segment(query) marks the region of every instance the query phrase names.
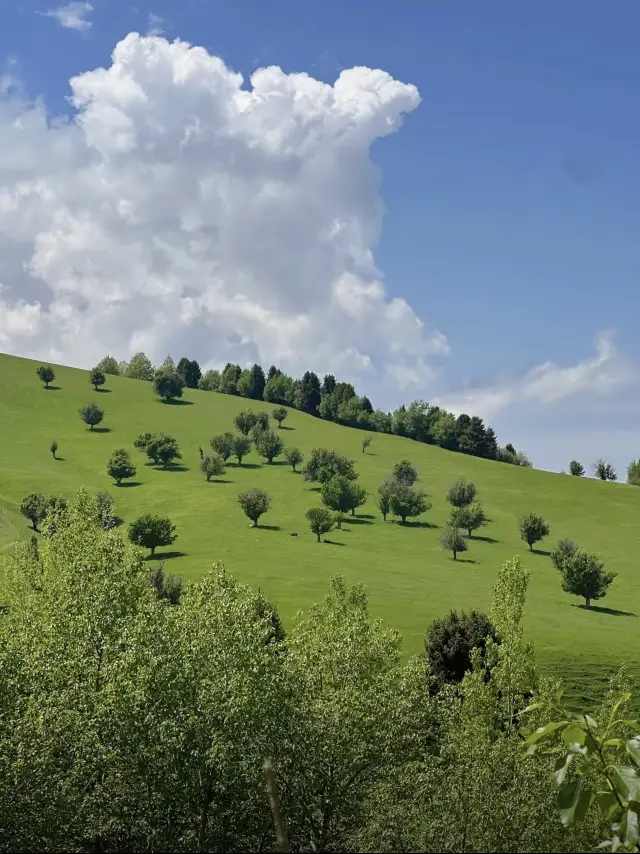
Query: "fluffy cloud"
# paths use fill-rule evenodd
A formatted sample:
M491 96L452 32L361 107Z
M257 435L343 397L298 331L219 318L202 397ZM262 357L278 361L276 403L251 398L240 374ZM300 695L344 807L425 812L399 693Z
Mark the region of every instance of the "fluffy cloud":
M342 72L332 87L305 74L285 74L279 67L260 68L245 87L241 76L201 48L132 33L115 47L111 65L72 78L73 120L50 121L39 104L28 105L10 97L0 101L0 347L16 353L87 366L109 351L122 358L141 348L157 361L168 352L193 356L205 364L258 361L275 362L296 374L312 365L317 371L334 370L346 379L368 378L393 388L425 385L434 375L433 359L447 353L447 340L419 319L405 300L388 297L372 253L380 229L382 212L377 171L368 156L373 141L399 130L404 115L419 106L417 88L394 80L384 71L358 67Z
M92 25L89 17L95 8L88 2L71 2L63 6L49 10L43 14L56 20L61 27L81 31L85 31L90 29Z

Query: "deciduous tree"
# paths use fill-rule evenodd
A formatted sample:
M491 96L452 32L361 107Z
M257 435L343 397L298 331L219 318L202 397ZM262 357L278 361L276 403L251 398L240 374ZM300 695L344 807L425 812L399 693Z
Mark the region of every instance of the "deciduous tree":
M157 515L145 514L130 523L128 530L129 540L137 546L150 549L150 554L154 556L156 547L171 545L176 539L175 526L168 517L162 517Z
M407 518L411 518L416 517L431 509L431 505L426 499L424 492L415 489L403 483L398 482L391 491L390 500L391 511L401 519L401 524L405 526Z
M452 552L453 558L456 561L458 552L463 552L467 550L467 543L457 527L451 524L446 524L440 536L440 544L443 549Z
M579 461L575 460L571 460L569 466L569 471L572 476L582 477L585 473L585 469L583 465Z
M98 388L106 383L106 379L105 375L103 371L96 367L91 370L89 376L89 381L94 387L97 392Z
M562 572L566 563L578 550L578 546L576 542L570 538L563 538L558 543L556 547L551 553L551 561L556 570Z
M246 516L252 521L254 527L258 527L258 519L270 509L271 505L271 498L265 490L258 488L254 488L243 492L238 495L238 502Z
M132 462L129 453L123 448L114 451L107 464L107 474L115 479L117 485L120 485L123 479L128 479L134 477L136 473L136 469Z
M597 460L594 466L594 472L596 477L604 481L613 481L617 480L617 475L614 469L610 463L601 458Z
M533 545L549 535L550 529L546 521L540 516L534 513L530 513L521 517L519 521L519 527L521 539L527 542L531 551L533 551Z
M296 466L301 465L304 459L304 456L300 450L296 447L286 447L284 453L285 457L289 465L291 465L293 472L296 472Z
M214 452L210 455L204 457L200 464L201 471L205 474L208 483L212 477L220 477L225 471L225 461L220 455Z
M177 371L168 369L162 369L156 372L153 382L154 390L165 402L182 397L183 391L183 382Z
M232 451L233 455L235 456L239 465L242 465L243 458L251 451L251 441L246 435L233 436Z
M36 372L38 376L45 385L46 388L49 388L49 384L54 381L55 377L55 373L50 365L45 366L39 366Z
M288 416L288 410L282 406L277 408L272 411L272 416L274 420L278 423L278 428L281 428L283 422Z
M448 488L447 499L454 507L463 507L471 504L474 502L477 491L475 484L463 478L460 478Z
M616 572L607 572L604 568L604 563L597 555L578 549L564 562L562 570L562 589L566 592L585 598L585 607L590 608L592 600L602 599L606 594L609 586L616 577Z
M311 530L317 537L317 541L321 543L321 537L332 529L334 522L334 516L326 507L315 507L309 509L306 513L306 517L309 522Z
M411 487L413 486L418 478L418 474L416 469L409 460L403 459L394 465L392 474L396 481Z
M126 377L143 381L152 381L154 378L154 369L151 361L143 351L135 354L126 366L124 373Z
M261 456L267 460L268 464L272 464L275 458L281 454L284 448L284 444L281 438L275 432L266 430L262 432L255 440L256 449Z
M104 411L96 403L89 403L78 410L81 418L87 425L89 425L91 430L103 420L104 416Z
M434 687L438 690L447 684L460 684L466 674L472 670L472 651L478 649L483 657L489 640L498 643L499 639L496 631L487 613L475 610L458 613L452 610L446 617L437 619L430 624L425 637L425 651L429 665L429 673L434 681Z
M31 493L25 497L22 501L20 509L21 514L31 521L33 530L37 531L39 523L44 519L46 512L46 506L45 497L39 493Z

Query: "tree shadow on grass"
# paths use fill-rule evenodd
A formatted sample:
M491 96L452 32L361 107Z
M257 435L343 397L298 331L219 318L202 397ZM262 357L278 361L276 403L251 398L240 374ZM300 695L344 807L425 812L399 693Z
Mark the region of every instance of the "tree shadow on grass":
M494 544L500 541L489 536L479 535L474 535L468 539L472 540L470 541L474 541L485 542Z
M232 480L227 479L223 478L213 478L209 481L205 481L206 483L213 484L219 483L220 484L227 484L235 482Z
M275 525L266 525L260 524L257 529L259 530L274 531L280 531L282 527Z
M534 548L531 553L545 556L549 556L551 551L547 550Z
M102 394L107 393L111 393L112 391L111 389L105 388L99 388L93 390L97 392L97 393Z
M252 463L246 463L238 464L237 462L233 462L228 464L231 465L235 468L242 470L242 469L253 470L257 469L262 468L262 464Z
M475 564L478 562L477 561L471 558L458 558L453 562L460 563L471 564Z
M129 481L123 482L119 484L115 484L115 488L119 489L136 487L142 485L142 482L137 481L133 480L134 481Z
M184 406L193 405L193 401L185 400L181 398L172 398L170 399L160 399L160 403L171 406Z
M408 520L403 526L399 520L395 523L402 528L417 528L436 529L440 527L440 526L434 523L429 522L425 521L410 521Z
M342 547L345 546L345 543L335 541L331 540L325 538L323 541L326 544Z
M165 473L173 473L189 471L190 470L188 466L177 464L179 465L171 465L165 468L159 463L156 467L158 471Z
M265 461L265 465L275 467L277 466L280 467L284 466L289 467L290 463L286 460L275 460L270 464L266 462Z
M144 559L147 561L161 561L186 556L186 553L179 551L166 551L162 552L157 552L153 555L149 555Z
M59 461L65 461L65 458L58 456L54 457L54 459L56 462Z
M283 424L279 429L289 431L295 431L295 428L291 427L292 426L285 425Z
M356 516L350 516L345 518L343 524L369 525L374 523L368 518Z
M111 428L107 427L95 427L91 430L88 431L95 434L103 434L111 432Z
M593 605L588 608L583 604L573 604L572 602L571 607L577 608L589 612L589 611L616 616L638 617L638 615L634 612L626 611L601 606Z
M51 385L47 386L44 386L44 390L47 391L56 391L61 389L61 387L56 385Z

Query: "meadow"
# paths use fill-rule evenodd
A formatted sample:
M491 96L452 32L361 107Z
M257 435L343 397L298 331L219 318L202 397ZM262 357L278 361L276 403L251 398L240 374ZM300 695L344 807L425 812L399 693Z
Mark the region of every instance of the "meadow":
M331 577L340 572L348 583L360 582L367 588L372 614L402 633L406 655L421 651L427 624L451 609L488 608L498 568L507 559L519 554L531 575L525 622L526 636L534 642L540 670L565 678L573 700L591 705L612 672L625 662L640 676L637 652L640 645L640 579L636 564L639 542L640 488L527 469L455 453L390 435L376 434L365 454L361 449L363 432L317 419L291 409L280 433L286 445L297 445L305 455L321 445L352 457L370 500L319 545L304 516L307 508L321 504L318 492L282 460L268 466L253 450L240 467L231 462L220 480L207 482L199 469L199 445L207 452L211 436L233 428L233 419L241 409L272 410L270 404L209 392L185 389L181 402L164 403L154 394L151 383L108 375L104 389L95 392L85 371L55 366L56 380L47 391L36 375L37 362L0 354L0 561L17 538L30 536L30 523L19 514L21 499L29 492L70 497L82 486L108 490L116 502L116 514L126 523L145 511L170 516L179 536L173 546L159 549L155 559L166 559L166 569L188 579L196 578L218 560L236 577L257 587L276 604L286 624L297 611L324 597ZM606 598L586 611L580 600L563 592L547 552L565 535L602 556L607 567L618 574ZM440 549L439 534L450 510L445 498L448 485L462 475L474 481L490 522L469 541L469 550L456 561ZM414 463L433 509L403 528L392 518L385 523L376 506L377 486L403 457ZM132 446L137 435L146 431L175 435L183 455L180 465L165 470L146 464L146 458ZM237 493L252 486L265 488L272 497L272 508L255 530L237 504ZM519 538L518 517L529 512L541 513L551 526L551 534L532 554ZM138 470L132 482L117 487L106 473L106 463L113 450L127 447ZM77 408L94 400L106 411L103 423L92 432L80 419ZM48 448L56 439L59 459L54 460Z

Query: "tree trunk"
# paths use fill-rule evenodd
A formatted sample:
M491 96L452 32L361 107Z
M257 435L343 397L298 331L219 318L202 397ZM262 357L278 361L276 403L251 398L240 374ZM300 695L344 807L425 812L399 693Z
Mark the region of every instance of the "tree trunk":
M468 537L471 538L472 536L472 529L468 529Z
M155 545L150 547L151 551L151 555L152 557L155 553L155 549L156 547Z
M387 520L387 513L383 513L383 519L385 523Z
M116 480L116 484L119 486L121 484L122 478L117 478Z
M336 526L338 530L341 530L342 519L340 518L338 518L336 522Z
M406 518L408 517L401 517L401 523L402 525L406 525Z
M586 608L590 608L591 606L591 600L589 597L585 597L585 606Z
M254 519L253 522L253 526L251 526L255 528L258 527L258 519Z
M34 531L37 531L37 520L38 519L34 518L30 521L32 521L32 527Z
M351 508L351 515L354 516L355 516L355 508Z
M94 428L94 424L92 422L90 425L90 429L92 432Z
M529 547L531 552L533 551L533 543L529 543Z
M457 552L454 548L453 553L453 559L456 560L457 560Z
M321 538L320 533L315 534L317 535L317 542L319 543L321 542Z

